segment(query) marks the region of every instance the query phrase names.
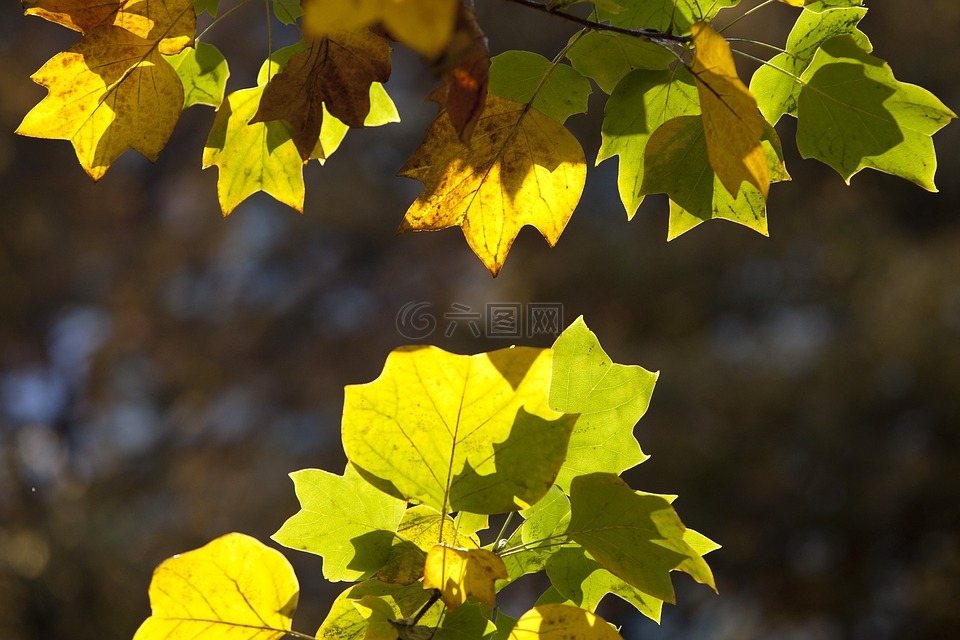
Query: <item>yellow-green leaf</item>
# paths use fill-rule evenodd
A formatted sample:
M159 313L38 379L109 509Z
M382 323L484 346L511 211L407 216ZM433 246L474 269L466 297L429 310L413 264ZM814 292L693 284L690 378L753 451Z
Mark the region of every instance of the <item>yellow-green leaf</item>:
M402 168L399 174L424 182L424 191L407 212L399 231L424 231L460 226L469 245L494 276L499 272L515 239L524 225L532 225L538 229L550 246L555 245L579 201L586 178L586 167L582 149L574 136L556 121L534 110L491 94L487 98L486 109L477 124L469 147L463 145L445 113L441 113L431 126L424 142Z
M431 592L424 590L420 584L405 586L384 583L376 579L371 579L349 587L336 598L316 635L319 640L360 640L364 638L370 617L364 617L356 605L362 599L370 611L382 610L379 605L372 605L369 598L374 597L385 603L394 613L385 617L398 620L412 616L429 600ZM424 625L434 625L440 621L441 604L430 608L419 621Z
M479 548L479 540L476 536L464 535L457 530L457 523L449 515L441 515L437 510L420 504L407 510L397 529L389 556L377 573L377 577L384 582L403 584L411 584L422 578L427 552L435 545L442 542L460 548Z
M522 509L539 500L551 486L563 460L575 417L556 413L546 405L551 369L551 351L528 348L513 348L471 356L455 355L434 347L405 347L390 353L380 377L371 383L346 387L342 434L346 455L368 481L397 497L430 506L444 513L463 510L490 514Z
M495 584L498 579L508 579L507 569L499 556L485 549L465 549L439 544L431 548L427 555L424 571L424 588L440 589L442 599L449 609L455 609L466 603L470 596L490 607L495 607Z
M562 604L546 604L537 606L523 614L516 622L507 640L621 640L621 636L614 627L598 616L578 607Z
M354 0L348 3L341 0L303 0L303 30L306 35L313 37L329 36L342 31L351 31L381 23L395 39L428 58L435 58L443 52L453 36L459 0Z
M299 586L292 568L282 554L245 535L232 533L217 539L198 549L168 559L155 570L149 591L152 614L139 628L133 640L192 640L199 637L209 640L243 638L247 640L279 640L290 630L299 595Z
M768 193L770 177L761 141L765 128L765 122L758 109L756 100L738 76L730 48L725 39L707 23L695 23L692 28L694 51L692 71L696 80L701 105L703 124L710 164L727 191L736 197L744 180L756 186L765 199Z

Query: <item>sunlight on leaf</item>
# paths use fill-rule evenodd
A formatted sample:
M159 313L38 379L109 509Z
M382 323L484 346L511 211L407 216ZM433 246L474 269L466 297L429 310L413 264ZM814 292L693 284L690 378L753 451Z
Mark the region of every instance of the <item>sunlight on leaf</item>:
M699 582L715 588L712 572L700 554L684 540L685 528L668 500L663 496L634 491L615 475L597 473L575 478L571 487L571 519L566 535L583 546L602 567L640 591L670 603L676 602L670 572L676 570L686 572Z
M460 226L469 245L494 276L499 272L515 239L524 225L532 225L538 229L551 247L555 245L579 201L586 178L586 169L582 148L574 136L556 121L534 110L491 94L487 98L486 109L477 124L470 147L463 145L446 114L441 113L428 130L425 140L398 174L424 182L424 191L407 212L399 231L425 231Z
M596 336L580 317L563 332L553 345L554 361L550 394L550 407L557 411L580 414L570 439L567 456L555 482L567 491L574 476L599 471L618 474L648 459L633 434L634 426L647 410L658 375L640 367L614 364L603 350Z
M565 64L553 64L549 59L529 51L511 50L498 55L491 60L490 79L490 92L515 103L526 104L532 100L531 106L563 124L569 116L587 112L588 99L592 91L590 82L574 68Z
M395 533L405 513L405 503L378 490L361 478L349 463L341 477L319 469L307 469L290 473L302 509L285 523L271 538L287 547L323 556L323 575L329 581L355 581L376 572L388 558ZM352 498L348 503L342 499L347 495Z
M608 94L612 93L620 81L631 71L636 69L659 70L667 69L676 58L669 49L652 42L624 34L598 31L589 31L581 37L566 54L573 67L583 75L594 80L603 91Z
M401 584L411 584L423 577L424 566L428 552L435 544L442 543L461 548L479 548L479 539L468 534L463 534L457 530L457 521L428 506L420 505L407 510L399 525L387 560L377 572L378 579L387 582Z
M819 159L832 167L849 183L851 177L865 168L871 168L905 178L930 191L936 191L934 179L937 164L932 135L957 116L931 93L923 88L896 80L888 64L861 49L851 36L843 35L825 42L802 75L804 86L799 96L797 143L802 157Z
M226 84L230 74L227 62L220 51L212 45L198 41L195 47L187 47L177 54L166 57L176 71L183 85L184 97L183 109L195 105L204 105L218 108L224 99Z
M499 556L485 549L465 549L439 544L431 548L427 555L424 571L424 588L440 589L442 601L452 610L462 606L470 596L490 607L495 607L495 581L508 578L507 570Z
M523 614L516 622L507 640L623 640L614 627L601 618L590 612L573 606L562 604L546 604L537 606Z
M248 640L280 640L291 628L292 617L297 605L299 586L292 568L282 554L245 535L232 532L200 548L166 560L155 570L149 591L152 614L138 629L133 640L190 640L199 636L213 640L242 637Z
M513 348L472 356L455 355L434 347L404 347L389 354L382 375L369 384L346 386L342 435L347 457L370 482L395 496L445 512L464 510L480 513L501 513L524 508L540 499L550 488L562 462L575 417L555 413L546 406L552 354L546 349Z
M768 193L770 177L766 159L761 143L766 124L759 112L756 100L738 76L730 48L725 39L707 23L696 23L692 28L694 51L692 71L696 81L702 111L703 127L710 164L723 185L732 196L737 197L742 182L748 182L757 187L765 200Z
M398 620L413 616L429 600L431 592L423 589L421 584L406 586L384 583L376 579L371 579L348 588L335 599L316 636L320 640L363 640L369 624L355 605L366 598L375 597L388 606L394 614L388 618ZM432 607L421 619L422 625L436 625L441 618L442 603ZM367 599L367 608L372 610L380 605L371 605Z

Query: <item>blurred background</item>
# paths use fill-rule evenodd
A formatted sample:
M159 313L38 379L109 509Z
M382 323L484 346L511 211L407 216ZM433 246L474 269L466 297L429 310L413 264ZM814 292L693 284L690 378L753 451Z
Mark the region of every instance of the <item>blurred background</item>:
M681 495L677 506L684 521L725 545L711 557L721 596L678 576L679 605L666 607L661 627L610 601L603 612L633 639L809 639L960 638L960 291L960 125L937 135L939 195L889 176L864 171L849 188L827 167L797 158L790 118L779 127L794 180L771 190L770 239L728 222L710 222L668 244L666 201L652 196L628 224L615 191L615 160L590 169L585 196L558 246L550 251L533 229L524 229L499 278L492 280L456 230L396 237L395 230L421 185L393 175L418 144L436 109L421 99L436 83L411 54L398 49L389 88L404 122L368 131L353 131L325 167L307 166L308 197L303 217L258 195L223 221L216 202L216 171L200 171L200 154L214 111L198 106L187 111L157 164L126 154L96 186L83 174L68 143L20 138L11 133L44 92L28 77L76 35L32 17L7 1L0 12L0 639L128 640L148 613L147 586L156 563L232 530L267 539L298 507L287 473L307 466L342 470L339 424L343 385L372 381L390 350L407 342L395 325L405 304L423 301L437 317L459 304L481 313L488 302L562 303L565 325L582 313L614 360L662 371L650 410L636 429L650 460L627 475L635 488ZM928 87L956 111L960 105L960 4L953 0L878 4L861 25L900 79ZM553 57L574 27L505 2L487 0L477 8L494 52L523 47ZM262 3L251 3L210 34L232 63L231 91L250 85L267 48ZM304 586L295 628L312 634L341 586L322 582L320 558L288 552ZM737 24L738 33L782 44L796 11L776 4ZM464 324L447 337L439 327L426 341L463 354L507 346L503 339L474 338ZM603 100L595 99L589 114L568 120L591 160L597 154ZM516 342L549 347L552 335Z

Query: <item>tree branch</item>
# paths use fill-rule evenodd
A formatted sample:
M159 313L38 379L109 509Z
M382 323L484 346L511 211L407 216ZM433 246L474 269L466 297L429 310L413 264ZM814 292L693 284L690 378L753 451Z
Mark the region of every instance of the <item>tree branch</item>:
M690 36L683 36L652 29L636 28L626 28L599 22L581 17L575 15L532 0L506 0L571 21L596 31L606 31L636 37L666 45L670 45L678 43L686 43L691 41Z

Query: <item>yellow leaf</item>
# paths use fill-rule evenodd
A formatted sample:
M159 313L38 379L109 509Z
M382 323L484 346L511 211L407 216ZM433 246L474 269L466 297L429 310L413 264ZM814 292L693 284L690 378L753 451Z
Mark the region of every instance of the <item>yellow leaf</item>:
M328 36L344 30L351 31L381 23L393 38L431 59L440 55L449 43L453 35L459 0L310 0L304 0L303 28L305 35L312 37Z
M495 582L499 579L503 580L508 579L507 569L500 557L486 549L467 549L438 544L431 548L427 555L424 571L424 588L440 589L443 602L452 610L464 604L470 596L490 607L495 607Z
M68 50L53 57L31 79L48 89L48 95L26 115L16 133L26 136L70 140L82 166L94 180L100 179L115 160L128 149L134 149L154 162L172 133L183 107L183 87L175 70L162 56L158 41L145 38L112 24L95 28Z
M488 95L485 110L477 122L470 147L462 144L446 113L441 113L428 130L425 140L398 174L418 180L425 184L424 191L407 212L399 231L437 230L460 225L470 247L494 276L499 272L513 243L522 227L529 224L537 228L551 247L555 245L579 201L586 177L586 166L582 149L574 136L559 123L535 110L493 95Z
M817 0L779 0L780 2L791 6L798 7L803 7L809 4L813 4L812 3Z
M730 48L726 40L707 23L695 23L691 30L695 49L692 70L698 88L709 161L721 182L730 194L736 197L743 181L756 185L766 200L769 189L770 178L766 157L761 144L766 124L758 109L756 100L738 76Z
M190 640L199 637L209 640L223 640L242 637L246 640L280 640L290 629L299 594L299 586L292 568L282 554L245 535L232 533L215 540L203 547L168 559L155 570L149 591L152 614L138 629L133 640Z
M291 126L292 137L303 160L309 159L320 138L324 111L351 127L362 127L371 107L370 88L374 82L388 80L391 69L388 46L386 40L367 29L354 32L342 32L333 37L307 40L307 49L291 57L280 73L272 77L264 92L257 112L251 123L264 122L283 119Z
M541 638L548 640L623 640L614 627L598 616L579 607L563 604L548 604L537 606L523 614L517 621L507 640L535 640Z

